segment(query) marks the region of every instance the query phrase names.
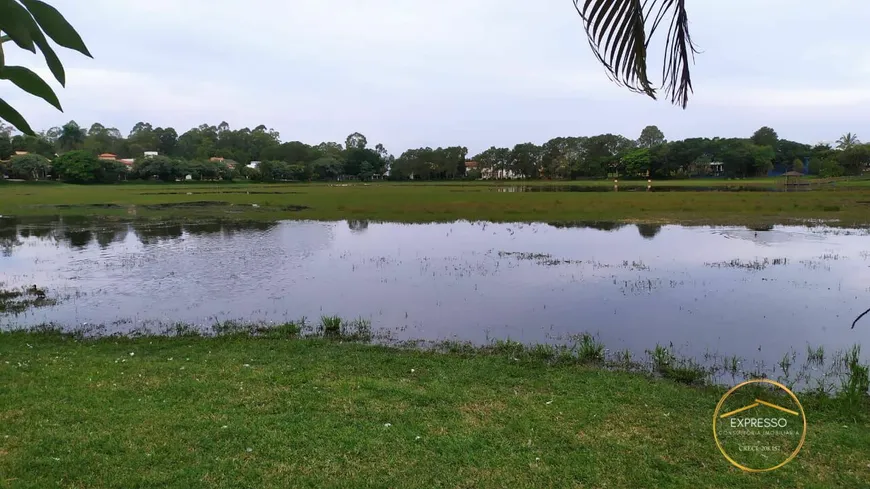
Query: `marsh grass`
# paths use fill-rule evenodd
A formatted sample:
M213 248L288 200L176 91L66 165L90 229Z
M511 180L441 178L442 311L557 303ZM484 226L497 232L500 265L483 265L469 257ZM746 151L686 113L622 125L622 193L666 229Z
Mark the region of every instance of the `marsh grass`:
M823 219L837 226L852 226L870 224L865 190L859 188L827 188L804 192L593 192L459 192L455 190L496 188L503 183L469 182L446 182L419 184L356 184L343 187L323 184L258 184L240 183L224 185L140 184L90 186L4 184L0 214L17 216L84 215L118 218L196 220L207 218L224 218L253 220L306 219L330 220L363 219L405 222L440 222L460 219L498 221L561 221L586 220L688 224L751 225L762 229L773 224L794 224L811 219ZM667 185L698 186L696 181L669 181ZM756 184L769 185L775 180L761 179ZM189 205L193 202L218 203L222 205ZM600 185L605 182L587 182L592 185ZM545 181L531 185L549 185Z
M728 488L864 487L870 475L870 443L866 371L855 348L839 364L854 371L851 394L828 398L809 391L800 397L812 425L806 448L792 463L768 477L743 474L729 466L712 444L709 416L725 389L712 385L682 385L635 364L627 353L602 351L591 336L586 342L603 365L581 361L582 346L528 345L506 339L479 346L458 342L439 342L435 348L409 341L404 349L334 340L316 332L320 325L300 322L272 325L221 324L221 334L85 338L46 326L40 330L0 333L0 486L22 488L65 487L361 487L429 488L434 487L609 487ZM681 361L673 346L657 346L649 355L658 371L678 372ZM625 371L616 364L632 364L637 370ZM671 377L687 384L693 375Z

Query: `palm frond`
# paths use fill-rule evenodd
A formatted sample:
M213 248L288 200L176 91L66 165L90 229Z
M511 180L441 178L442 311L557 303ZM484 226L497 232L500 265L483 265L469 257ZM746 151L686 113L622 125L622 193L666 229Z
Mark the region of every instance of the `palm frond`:
M689 66L697 52L689 34L688 21L684 0L572 0L577 11L583 20L589 43L595 55L605 68L611 80L634 91L656 98L657 88L649 78L647 68L649 43L656 31L670 14L662 71L662 86L672 103L686 107L692 86Z

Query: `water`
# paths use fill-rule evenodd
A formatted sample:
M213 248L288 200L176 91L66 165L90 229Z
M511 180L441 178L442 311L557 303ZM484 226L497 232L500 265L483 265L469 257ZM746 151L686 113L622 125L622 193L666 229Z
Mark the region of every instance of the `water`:
M39 223L0 219L0 280L5 288L37 285L59 300L56 305L31 309L19 315L0 315L0 329L51 322L70 327L99 324L109 333L182 322L208 327L220 320L282 321L333 315L371 319L373 328L386 328L398 339L454 339L482 343L502 337L524 342L563 342L572 334L593 333L611 350L628 348L638 355L658 344L673 344L681 354L698 357L717 352L771 365L791 349L805 352L807 343L832 351L870 340L870 320L850 330L851 321L870 305L870 242L867 231L814 227L775 227L770 230L591 223L553 225L473 223L417 224L293 221L253 224L117 224L53 218Z

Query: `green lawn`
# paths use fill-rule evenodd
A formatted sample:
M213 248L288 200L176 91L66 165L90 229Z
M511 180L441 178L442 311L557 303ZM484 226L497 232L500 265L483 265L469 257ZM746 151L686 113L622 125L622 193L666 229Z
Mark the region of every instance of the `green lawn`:
M729 465L717 450L712 437L711 417L722 389L690 387L636 373L618 372L572 364L558 365L496 353L444 353L394 349L318 339L210 338L188 337L76 341L56 334L0 334L0 488L144 488L381 487L414 488L453 487L713 488L865 488L870 478L870 430L866 408L845 415L831 400L803 398L810 426L805 446L795 461L774 472L748 475Z
M845 226L870 224L870 193L864 181L814 185L813 190L794 192L646 192L642 190L615 192L497 192L497 184L482 182L392 184L388 183L336 185L318 184L207 184L197 183L82 186L45 183L37 184L0 184L0 214L20 216L68 214L108 216L118 218L176 218L180 219L225 218L269 220L276 219L361 219L415 222L449 221L458 219L504 221L599 221L739 225L762 225L800 222L807 219L823 219ZM698 180L657 182L653 185L683 186L698 185ZM742 185L769 186L777 179L760 179L738 182ZM561 184L565 182L535 182L539 186ZM624 189L646 182L625 182ZM728 180L709 180L723 186ZM593 182L570 182L574 185L587 185ZM598 180L594 185L611 185Z

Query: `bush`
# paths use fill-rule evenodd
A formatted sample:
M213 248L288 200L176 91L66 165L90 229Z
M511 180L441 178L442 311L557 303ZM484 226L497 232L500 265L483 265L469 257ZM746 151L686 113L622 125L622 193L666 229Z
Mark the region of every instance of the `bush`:
M839 162L834 159L827 159L822 162L819 171L819 175L824 178L828 178L837 177L843 176L845 172L843 166L839 164Z
M33 154L21 155L12 157L8 165L8 172L10 177L28 180L37 180L46 178L51 169L51 165L49 160L41 155Z
M54 160L53 165L54 172L59 179L65 182L74 183L93 183L104 180L104 172L103 167L97 157L86 151L71 151L60 156Z

